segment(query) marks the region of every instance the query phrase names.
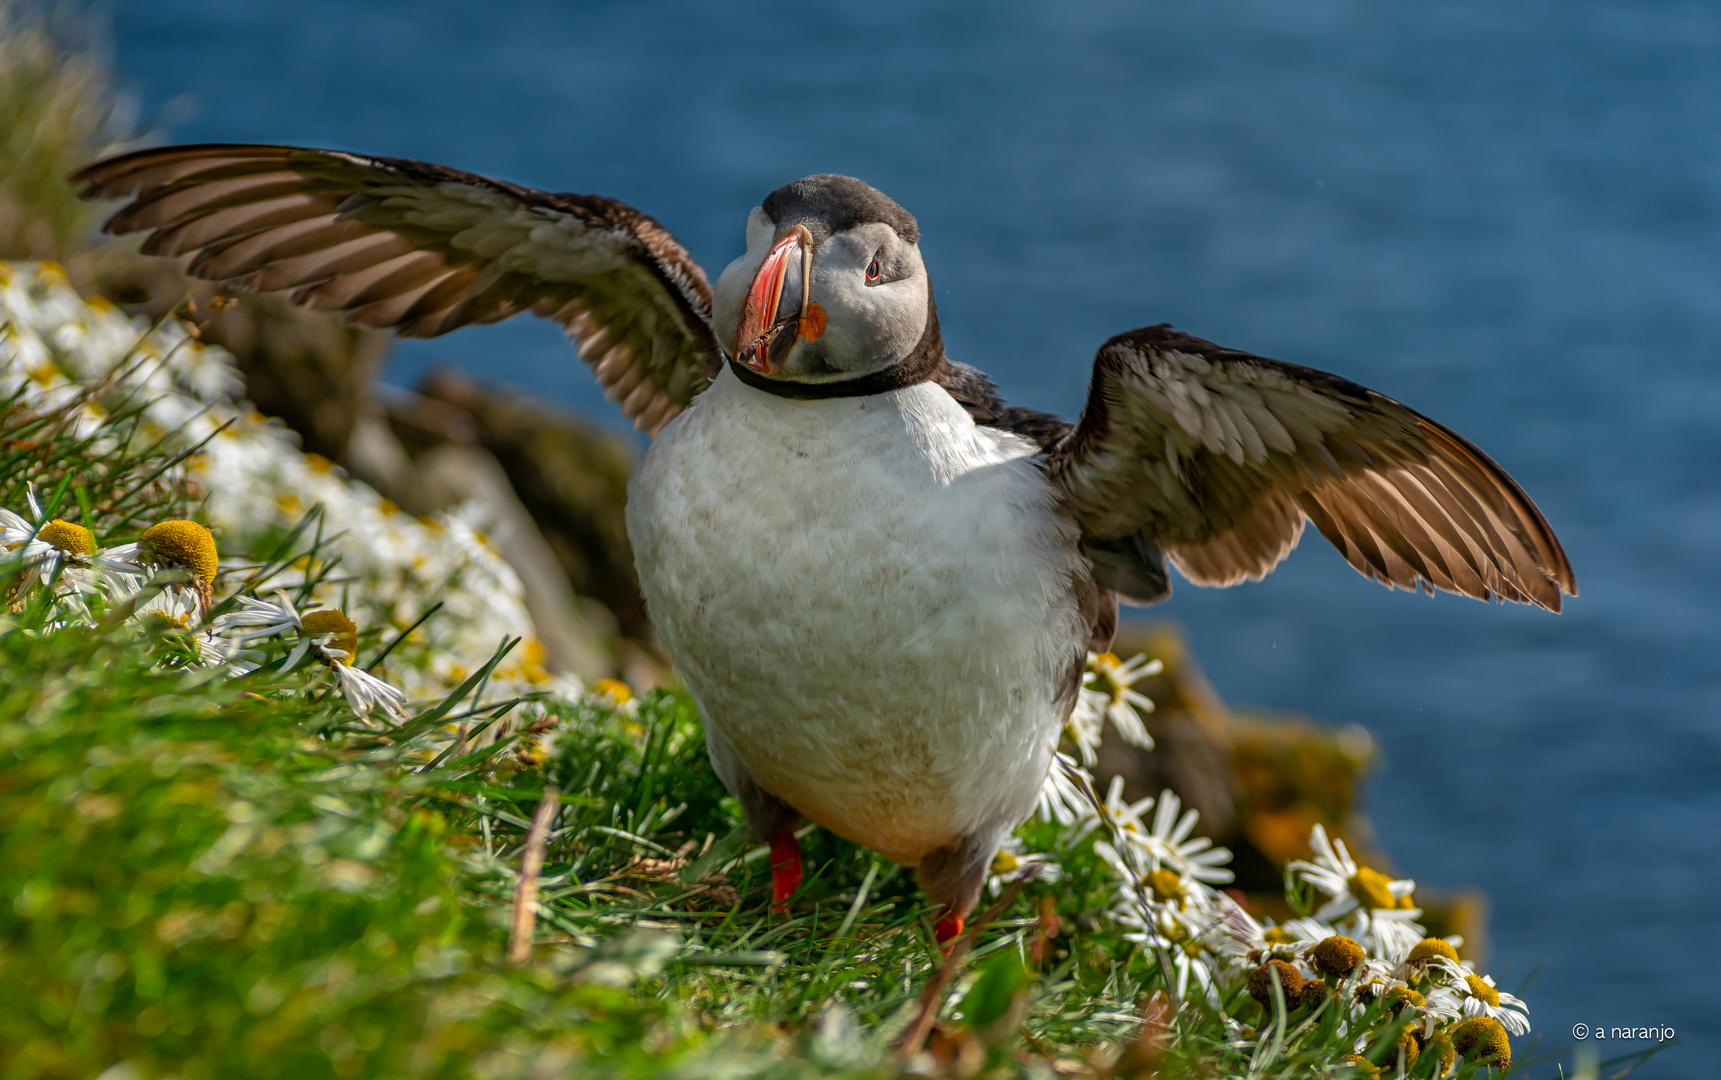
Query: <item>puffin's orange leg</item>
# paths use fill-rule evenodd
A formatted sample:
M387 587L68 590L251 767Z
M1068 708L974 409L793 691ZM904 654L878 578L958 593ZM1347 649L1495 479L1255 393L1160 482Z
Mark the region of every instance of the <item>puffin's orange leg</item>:
M772 880L772 914L785 914L788 910L790 899L801 885L803 878L802 858L792 824L784 826L772 839L770 851Z
M935 938L943 953L948 954L955 941L963 932L965 921L965 914L947 906L934 928Z

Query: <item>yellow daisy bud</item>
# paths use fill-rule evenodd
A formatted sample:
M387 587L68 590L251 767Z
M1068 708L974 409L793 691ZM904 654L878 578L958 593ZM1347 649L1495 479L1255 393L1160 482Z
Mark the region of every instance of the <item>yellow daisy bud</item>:
M1181 905L1187 895L1178 874L1165 868L1162 868L1149 872L1142 881L1152 892L1157 900L1164 904L1175 901Z
M1360 944L1353 939L1345 936L1331 936L1318 943L1311 952L1311 961L1316 970L1322 974L1336 978L1343 978L1353 973L1364 958L1364 952Z
M38 539L72 555L87 556L94 554L95 546L93 535L90 530L80 525L57 519L43 526L37 533Z
M1489 984L1480 976L1476 974L1465 975L1465 980L1473 996L1491 1007L1498 1008L1500 1004L1500 996L1498 990Z
M1510 1045L1506 1030L1496 1018L1486 1016L1470 1017L1459 1025L1452 1038L1455 1050L1469 1060L1492 1064L1503 1068L1510 1065Z
M314 638L329 634L334 636L328 643L329 648L346 652L346 660L337 662L351 664L357 654L357 627L340 609L325 609L310 612L302 616L300 623L302 636Z
M1343 1059L1343 1063L1353 1070L1352 1074L1360 1080L1373 1080L1380 1076L1380 1069L1359 1054L1350 1054Z
M1384 999L1390 1012L1397 1014L1409 1005L1419 1008L1425 1006L1426 1002L1422 994L1406 986L1394 986L1384 995Z
M1435 1075L1442 1075L1450 1071L1456 1059L1456 1052L1451 1036L1444 1030L1437 1030L1428 1040L1423 1047L1423 1052L1432 1054L1440 1063Z
M1420 1053L1420 1046L1411 1032L1404 1032L1395 1042L1388 1056L1387 1061L1395 1064L1401 1056L1406 1071L1413 1065Z
M170 520L158 524L145 531L138 543L138 552L143 561L160 566L184 569L191 573L201 602L206 607L211 602L213 584L218 568L218 554L213 536L207 528L197 522L186 520Z
M1442 957L1454 963L1458 963L1458 954L1450 942L1440 938L1426 938L1413 947L1408 956L1407 961L1411 966L1424 964L1435 957Z
M1294 1006L1305 982L1300 972L1293 966L1283 961L1275 959L1255 969L1247 979L1247 993L1266 1010L1273 1009L1272 979L1276 972L1287 1006Z
M592 694L607 697L616 705L624 705L634 697L628 686L619 680L606 678L598 681L592 687Z
M1359 867L1355 875L1350 878L1348 882L1351 893L1363 906L1374 909L1394 909L1397 905L1397 899L1392 895L1389 885L1391 880L1381 873L1368 867Z

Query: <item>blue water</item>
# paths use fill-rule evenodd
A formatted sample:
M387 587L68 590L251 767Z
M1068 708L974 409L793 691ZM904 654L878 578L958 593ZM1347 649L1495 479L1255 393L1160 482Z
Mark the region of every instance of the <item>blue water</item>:
M1352 573L1317 536L1265 583L1218 592L1182 586L1159 612L1183 620L1214 683L1228 699L1368 725L1386 752L1370 801L1382 838L1404 869L1432 885L1481 887L1494 899L1494 965L1506 986L1546 965L1529 998L1545 1046L1570 1047L1572 1026L1670 1025L1692 1040L1657 1059L1646 1075L1696 1078L1718 1046L1714 899L1721 894L1721 581L1711 557L1721 525L1721 5L1691 3L1454 0L1411 7L1349 0L960 6L946 3L796 4L264 3L111 0L118 64L148 114L162 109L176 139L296 142L428 159L539 186L611 194L658 216L713 273L739 251L746 212L772 187L810 171L852 172L883 188L918 216L951 353L991 372L1012 401L1075 413L1095 346L1114 332L1163 320L1219 342L1349 375L1449 423L1497 457L1537 500L1569 549L1584 592L1562 616L1387 592ZM522 320L399 349L389 377L404 382L439 357L616 421L552 326Z

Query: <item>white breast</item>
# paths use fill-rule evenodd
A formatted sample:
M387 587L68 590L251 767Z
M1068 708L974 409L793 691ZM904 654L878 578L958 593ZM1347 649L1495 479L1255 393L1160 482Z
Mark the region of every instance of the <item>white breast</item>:
M1086 636L1070 585L1084 570L1073 529L1057 512L1055 494L1028 458L1036 448L1013 436L977 426L939 386L923 384L875 397L792 402L755 390L727 372L659 435L630 482L628 522L643 589L656 627L706 719L723 734L758 782L809 818L905 864L973 832L1012 826L1032 809L1062 718L1059 700Z

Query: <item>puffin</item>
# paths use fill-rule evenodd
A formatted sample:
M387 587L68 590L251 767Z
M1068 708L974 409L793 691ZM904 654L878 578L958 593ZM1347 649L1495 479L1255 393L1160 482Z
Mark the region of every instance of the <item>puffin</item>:
M653 218L606 196L547 192L415 160L277 145L201 144L148 149L102 159L71 176L86 199L124 201L104 227L112 235L146 232L142 252L182 260L189 274L239 292L287 292L295 303L407 337L431 337L528 311L561 324L610 400L651 440L628 485L627 525L650 618L701 716L712 766L771 853L773 911L785 910L803 880L796 829L809 820L914 870L943 945L961 933L1001 843L1033 810L1079 691L1088 654L1110 647L1121 602L1152 605L1172 592L1171 566L1194 585L1227 586L1264 577L1291 553L1310 521L1357 571L1389 587L1529 604L1555 612L1578 588L1569 560L1542 513L1506 471L1455 431L1388 397L1336 375L1219 346L1161 323L1119 334L1099 347L1077 421L1003 403L988 376L946 354L916 218L883 192L847 175L810 175L773 190L746 217L745 250L711 283L678 241Z

